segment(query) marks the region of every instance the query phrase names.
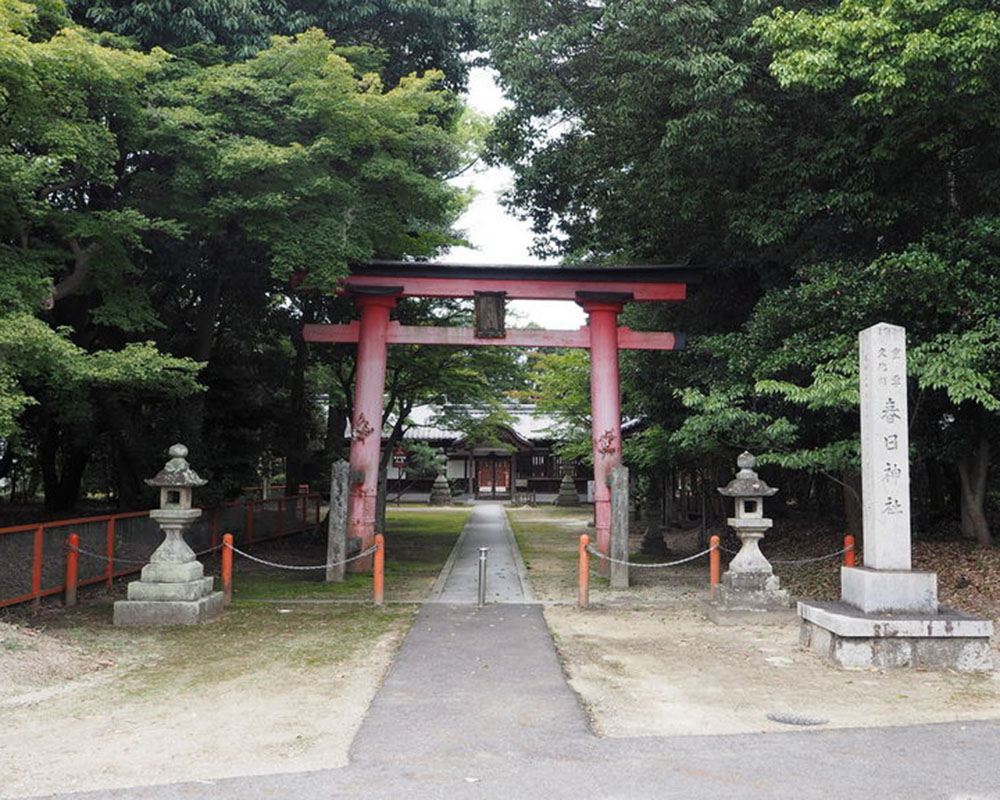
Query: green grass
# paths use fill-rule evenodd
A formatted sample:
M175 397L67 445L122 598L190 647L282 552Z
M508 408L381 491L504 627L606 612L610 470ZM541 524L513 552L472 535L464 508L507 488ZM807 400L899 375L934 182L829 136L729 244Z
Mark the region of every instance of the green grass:
M387 600L413 601L422 599L430 589L449 555L472 509L450 510L430 510L425 506L411 509L389 508L387 518L385 561L385 588ZM277 600L369 600L372 595L372 580L369 574L349 573L343 583L326 583L324 571L282 571L240 559L234 568L233 601L235 605ZM294 547L297 558L305 563L322 563L325 559L326 537L316 537L311 541L297 542L291 538L278 547L279 553L264 557L277 563L287 563L280 553L281 549Z
M572 596L575 589L579 536L584 533L593 534L593 529L587 527L587 522L593 517L589 508L567 508L551 506L522 509L509 509L507 513L535 592L543 600L557 600Z

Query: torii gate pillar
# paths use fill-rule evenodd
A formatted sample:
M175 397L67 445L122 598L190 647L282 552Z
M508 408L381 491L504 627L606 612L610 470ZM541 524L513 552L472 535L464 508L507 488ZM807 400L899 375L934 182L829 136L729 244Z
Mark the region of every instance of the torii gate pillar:
M623 302L602 300L579 300L589 317L591 366L590 372L593 462L594 466L596 547L602 554L610 551L611 506L610 474L613 468L621 464L621 438L617 316L622 310Z
M350 488L348 522L348 536L360 538L362 552L374 544L384 392L386 376L388 331L390 314L396 303L397 295L382 293L370 294L354 291L354 299L360 310L360 323L349 461L350 465ZM368 556L351 563L350 568L355 571L371 571L372 557Z

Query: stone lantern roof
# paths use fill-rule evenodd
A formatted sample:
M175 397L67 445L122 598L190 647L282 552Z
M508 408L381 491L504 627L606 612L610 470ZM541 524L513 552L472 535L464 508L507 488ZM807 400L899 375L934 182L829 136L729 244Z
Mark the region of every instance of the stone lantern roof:
M719 493L725 496L750 498L755 497L769 497L777 493L779 489L770 487L759 477L754 469L756 465L756 459L751 453L744 451L737 459L738 472L736 477L725 487L718 488Z
M206 479L201 479L198 475L190 466L186 459L188 448L182 444L175 444L169 448L170 459L157 475L150 479L145 480L146 484L153 487L186 488L201 486L207 483Z

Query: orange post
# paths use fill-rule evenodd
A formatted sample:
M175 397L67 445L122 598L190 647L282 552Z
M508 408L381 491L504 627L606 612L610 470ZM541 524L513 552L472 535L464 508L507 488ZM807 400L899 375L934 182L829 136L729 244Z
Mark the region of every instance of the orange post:
M587 548L590 543L590 537L585 534L580 536L579 543L578 568L578 605L582 608L587 608L589 600L589 555Z
M851 535L846 535L844 539L844 566L849 567L855 567L855 538Z
M717 534L710 537L710 596L714 596L716 588L720 582L721 569L720 556L720 538Z
M32 586L33 606L40 606L41 596L42 569L44 554L44 526L39 525L35 528L33 538L33 553Z
M232 585L233 543L233 534L227 533L222 536L221 569L221 579L224 601L224 605L227 606L231 603Z
M66 546L65 585L65 606L70 607L77 605L78 568L79 560L79 534L71 533L67 538Z
M373 582L374 604L379 606L384 604L384 536L381 534L376 534L374 538L374 542L376 549L374 556L373 575Z

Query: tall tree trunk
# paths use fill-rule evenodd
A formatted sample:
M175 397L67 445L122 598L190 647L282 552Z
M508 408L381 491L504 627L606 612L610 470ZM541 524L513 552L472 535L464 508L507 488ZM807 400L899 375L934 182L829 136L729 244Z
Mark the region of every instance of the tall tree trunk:
M981 547L992 547L992 539L985 513L986 487L989 462L989 441L983 430L982 413L977 426L979 432L977 441L957 463L961 486L960 495L963 534L975 539Z
M295 351L287 426L286 475L286 485L285 494L290 496L298 493L298 485L304 482L308 442L308 426L309 414L306 404L306 394L305 379L308 360L308 344L303 340L300 328L292 332L292 339Z
M663 480L662 475L654 472L647 475L647 488L642 509L645 530L641 546L641 552L653 555L666 555L668 549L663 536L662 498Z
M945 500L947 489L945 482L946 478L940 462L935 460L927 460L926 465L926 470L928 485L928 495L931 512L935 515L940 515L947 509Z
M328 407L326 431L324 445L324 452L325 460L328 465L339 458L346 459L348 451L346 431L349 417L347 407L332 404Z
M108 395L102 398L111 438L111 456L114 465L116 489L120 507L126 510L138 509L147 505L148 490L144 483L144 479L152 476L145 464L145 449L143 445L139 425L131 412L125 408L118 398Z
M190 357L199 362L207 363L211 358L214 349L219 313L221 307L223 292L223 280L221 272L214 272L202 277L200 285L201 300L198 307L195 325L195 338L189 352ZM204 458L204 426L207 392L199 392L185 401L185 411L181 420L181 434L183 441L195 459Z
M859 473L844 470L841 474L843 506L846 532L854 537L859 546L863 532L863 513L861 493L861 477Z
M90 448L72 445L65 442L58 424L49 419L40 449L40 457L45 498L45 508L49 511L66 511L73 510L79 498L84 471L90 455Z

